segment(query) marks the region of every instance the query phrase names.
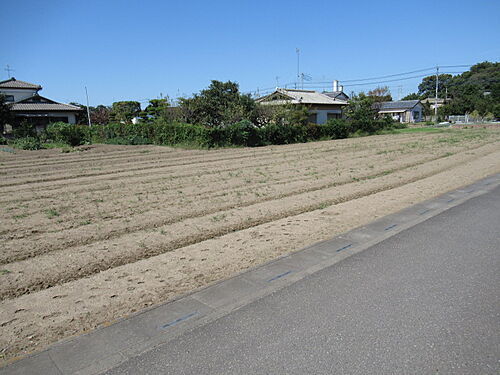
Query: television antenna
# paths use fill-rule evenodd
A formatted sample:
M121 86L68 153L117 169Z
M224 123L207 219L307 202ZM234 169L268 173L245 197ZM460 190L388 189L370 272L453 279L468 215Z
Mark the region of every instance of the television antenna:
M7 71L8 77L10 80L11 76L11 72L15 71L14 69L10 68L10 66L11 65L7 64L5 69L3 70Z
M310 75L303 73L300 74L301 88L304 89L304 81L312 81L312 77Z
M295 86L296 89L300 78L300 49L298 48L296 48L297 60L297 82Z

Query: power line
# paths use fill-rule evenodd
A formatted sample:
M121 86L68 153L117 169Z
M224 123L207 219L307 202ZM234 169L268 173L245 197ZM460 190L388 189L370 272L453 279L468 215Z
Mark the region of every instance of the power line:
M385 83L402 81L412 79L426 77L431 75L425 74L423 75L419 75L401 78L389 80L377 81L372 82L356 83L346 85L342 85L346 87L361 86L366 86ZM440 74L458 74L463 72L443 72ZM329 83L331 82L312 82L309 84L320 84L318 85ZM320 86L309 86L312 87L322 87ZM345 82L347 81L341 81L343 82L341 83Z
M362 86L366 86L401 81L430 76L433 74L429 73L437 68L435 67L431 67L400 73L393 74L374 77L344 80L340 80L344 86L349 87ZM331 85L332 80L328 81L318 81L304 82L303 85L310 89L317 88L325 89L325 85ZM463 68L470 67L473 65L467 64L461 65L448 65L438 66L441 68ZM271 87L267 88L261 89L258 91L262 94L274 91L275 87ZM440 74L460 74L464 71L447 71ZM428 74L415 75L408 77L403 77L410 74L425 72L429 70ZM290 82L283 85L282 87L292 86L298 82ZM255 94L256 90L248 91L245 94ZM384 80L384 78L391 78L393 77L402 77L396 79ZM366 81L374 81L372 82L364 82ZM346 85L345 83L352 83Z
M439 68L449 68L464 67L470 67L473 65L450 65L448 66L439 66Z
M347 82L355 82L373 80L378 79L389 78L393 77L406 75L420 72L434 70L435 68L434 66L433 68L429 68L421 69L413 71L401 73L394 74L382 76L367 78L357 79L345 80L341 80L342 83Z

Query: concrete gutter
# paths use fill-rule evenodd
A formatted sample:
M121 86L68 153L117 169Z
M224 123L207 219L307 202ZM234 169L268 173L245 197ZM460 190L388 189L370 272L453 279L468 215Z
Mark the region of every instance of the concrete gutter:
M329 240L317 243L302 250L279 258L225 280L180 297L175 300L143 311L107 327L99 328L89 333L58 342L42 352L31 355L0 369L0 374L70 374L81 375L98 374L114 367L133 357L172 340L187 331L211 322L237 309L287 286L395 235L468 200L486 193L500 185L500 173L468 186L442 195L437 198L418 204L377 220L366 226L360 227Z

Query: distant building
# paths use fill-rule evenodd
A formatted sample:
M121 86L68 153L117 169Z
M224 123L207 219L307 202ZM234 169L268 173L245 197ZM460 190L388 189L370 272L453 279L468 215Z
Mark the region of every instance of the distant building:
M264 105L283 105L288 104L303 105L307 107L310 115L309 122L319 124L325 124L328 119L342 118L342 110L348 103L347 101L348 97L343 93L338 92L326 93L320 93L316 91L310 90L289 89L277 88L274 92L266 96L257 99L256 101Z
M428 103L430 108L433 109L435 109L436 105L437 102L437 108L441 107L447 103L450 99L447 100L439 98L436 101L436 98L427 98L422 100L421 99L421 103Z
M374 105L374 109L377 110L378 114L382 116L391 116L395 120L404 123L419 122L424 120L423 105L419 100L403 100L401 101L392 101L376 103Z
M7 103L14 114L16 120L14 126L25 120L35 125L37 132L45 129L48 124L54 122L65 122L73 124L76 123L76 116L82 111L81 107L57 102L42 96L37 93L43 88L39 85L17 80L14 77L4 81L0 81L0 94L4 95Z

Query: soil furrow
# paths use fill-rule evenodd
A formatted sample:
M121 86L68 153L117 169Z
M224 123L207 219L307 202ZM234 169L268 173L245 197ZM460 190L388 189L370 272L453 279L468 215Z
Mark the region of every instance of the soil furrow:
M81 247L59 251L24 262L5 265L12 272L7 275L5 286L0 286L0 299L14 297L91 275L115 267L134 262L206 240L292 216L348 201L398 187L433 175L467 162L477 159L485 155L462 155L435 163L431 169L424 172L427 167L426 163L420 163L408 168L400 169L389 174L385 173L375 176L367 187L365 180L281 198L272 205L268 202L230 209L219 213L224 218L214 223L212 215L206 215L170 225L159 227L153 232L127 234L121 238L115 239L115 244L108 240L95 243L88 247ZM32 266L27 278L26 263ZM168 231L170 235L165 235L161 231ZM59 267L62 262L66 267Z

